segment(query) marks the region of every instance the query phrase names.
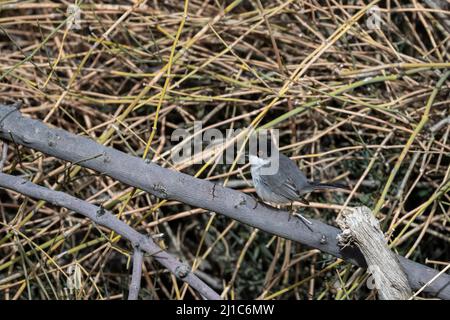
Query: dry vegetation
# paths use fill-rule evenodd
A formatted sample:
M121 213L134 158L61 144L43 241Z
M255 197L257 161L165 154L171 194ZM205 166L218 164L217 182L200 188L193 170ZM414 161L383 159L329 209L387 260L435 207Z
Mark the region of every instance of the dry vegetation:
M311 179L346 182L353 191L309 195L310 207L302 209L304 215L333 224L343 205L365 205L375 211L392 248L400 254L439 270L449 265L450 255L449 217L450 199L449 89L448 85L450 14L443 1L378 1L379 11L366 12L369 1L259 1L80 1L81 13L80 28L68 28L68 4L55 1L3 1L0 5L0 103L22 102L22 112L55 126L93 139L133 155L150 159L161 165L251 193L249 165L174 163L169 156L176 143L169 138L177 127L192 130L195 121L202 121L203 127L220 129L258 127L279 129L282 151L295 159ZM63 191L109 209L140 231L158 237L159 245L192 266L203 280L227 298L300 299L373 299L377 296L366 287L366 272L318 251L268 234L207 211L171 201L163 201L87 169L82 169L10 142L3 172L24 176L38 184ZM0 191L0 299L122 299L127 293L131 270L129 242L116 240L112 233L69 211L4 190ZM199 298L146 255L140 297L146 299ZM381 17L380 28L367 28L374 14ZM70 282L79 286L69 291Z

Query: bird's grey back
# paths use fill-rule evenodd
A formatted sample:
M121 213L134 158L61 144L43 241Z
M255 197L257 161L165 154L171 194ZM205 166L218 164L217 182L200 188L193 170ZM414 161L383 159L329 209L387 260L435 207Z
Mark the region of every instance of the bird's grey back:
M299 169L294 161L293 161L283 154L279 153L279 167L277 173L270 175L261 174L252 170L252 176L258 195L264 194L266 199L265 200L279 203L293 201L297 200L304 194L312 191L311 186L304 174ZM273 200L268 199L271 192ZM274 199L278 199L278 201L274 201Z

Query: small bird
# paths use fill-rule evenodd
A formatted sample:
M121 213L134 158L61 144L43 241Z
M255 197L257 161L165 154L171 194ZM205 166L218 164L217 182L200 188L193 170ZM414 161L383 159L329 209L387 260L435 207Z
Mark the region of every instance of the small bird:
M259 151L257 155L249 154L249 160L251 167L251 175L255 190L260 199L266 202L285 205L290 204L292 210L293 201L299 201L307 205L310 203L303 197L312 191L330 189L348 189L346 186L335 183L321 183L313 181L309 181L303 173L298 168L294 161L279 152L275 155L271 157L265 156ZM278 170L274 173L264 173L264 169L268 168L272 165L270 161L279 161L278 166ZM299 214L293 213L295 215L300 217L311 223Z

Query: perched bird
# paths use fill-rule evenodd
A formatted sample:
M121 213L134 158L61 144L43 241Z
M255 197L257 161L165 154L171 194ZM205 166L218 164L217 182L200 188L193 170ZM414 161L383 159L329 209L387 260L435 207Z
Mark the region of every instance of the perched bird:
M253 183L257 194L262 201L275 204L290 205L295 201L299 201L307 205L310 203L303 197L312 191L330 189L349 189L342 184L332 183L321 183L313 181L309 181L304 174L300 171L295 162L286 156L278 152L273 156L270 157L259 152L258 155L252 154L249 155L249 160L251 167L251 174ZM274 173L267 169L273 164L272 161L278 161L277 169Z

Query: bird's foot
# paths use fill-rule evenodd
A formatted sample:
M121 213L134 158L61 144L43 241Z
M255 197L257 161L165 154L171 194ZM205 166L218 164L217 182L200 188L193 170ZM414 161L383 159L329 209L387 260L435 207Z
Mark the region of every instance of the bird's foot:
M296 212L293 212L292 215L300 219L310 225L312 225L312 222L310 221L305 217L301 214Z
M314 224L306 218L300 213L293 210L291 206L290 214L288 220L289 223L291 217L293 216L301 220L307 227L311 232L313 231L310 226L310 225Z
M263 201L251 194L249 195L254 199L255 203L253 210L254 210L260 205L267 208L275 210L279 210L279 208L273 206Z

